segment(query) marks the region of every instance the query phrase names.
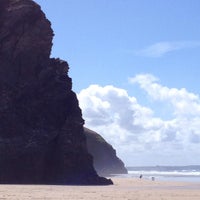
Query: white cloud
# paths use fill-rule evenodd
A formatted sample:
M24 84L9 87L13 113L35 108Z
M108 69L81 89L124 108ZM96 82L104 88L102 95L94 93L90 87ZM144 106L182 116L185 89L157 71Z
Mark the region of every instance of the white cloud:
M200 115L200 99L198 95L189 92L184 88L179 89L175 88L169 88L165 86L160 85L157 78L150 74L141 74L134 77L135 78L131 78L128 80L132 83L138 83L141 88L147 92L147 94L155 100L157 100L169 103L173 106L174 114L177 115L186 117L187 116L193 116Z
M200 150L196 150L196 145L199 145L200 141L200 101L199 96L189 92L185 89L170 88L160 85L157 78L149 74L142 74L130 79L131 83L139 84L142 90L145 90L150 97L155 101L158 101L171 104L174 112L173 118L169 120L165 120L161 118L155 117L153 110L150 108L140 105L135 97L129 95L126 90L109 85L109 86L102 87L98 85L92 85L81 91L78 95L79 102L83 113L83 117L86 123L86 127L98 132L111 144L116 148L118 154L127 165L141 162L145 164L170 164L171 160L163 159L164 156L166 158L172 155L176 156L173 162L180 162L187 158L183 155L183 151L186 154L190 152L200 155ZM195 157L188 157L190 164ZM152 156L153 161L148 158Z
M148 57L160 57L170 52L179 50L183 49L199 47L200 45L200 41L180 41L172 42L162 41L164 42L159 42L151 45L143 49L136 51L135 52L136 55Z

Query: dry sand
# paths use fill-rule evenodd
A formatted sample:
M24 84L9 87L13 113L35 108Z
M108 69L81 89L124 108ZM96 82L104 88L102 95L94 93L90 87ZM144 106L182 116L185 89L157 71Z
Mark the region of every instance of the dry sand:
M66 186L32 185L0 185L0 200L65 200L112 200L175 200L200 200L200 183L191 183L169 182L163 182L140 179L128 178L112 178L114 185L108 186Z

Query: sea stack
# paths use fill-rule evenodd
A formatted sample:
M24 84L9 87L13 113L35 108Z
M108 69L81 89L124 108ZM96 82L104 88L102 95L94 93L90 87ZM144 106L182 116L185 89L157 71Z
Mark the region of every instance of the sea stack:
M68 74L69 67L67 62L63 61L58 58L50 58L52 44L53 32L51 28L51 24L46 18L39 5L31 0L1 0L0 3L0 122L0 184L72 184L103 185L112 184L111 180L98 176L93 167L93 161L92 157L88 152L83 127L84 123L76 95L72 90L72 81Z

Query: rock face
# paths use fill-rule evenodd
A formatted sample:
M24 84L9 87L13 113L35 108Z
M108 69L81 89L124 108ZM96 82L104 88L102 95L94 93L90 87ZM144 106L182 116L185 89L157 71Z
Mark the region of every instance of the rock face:
M117 157L116 152L111 145L106 142L103 137L102 137L97 133L93 131L86 128L84 128L84 131L86 135L87 140L87 144L89 153L93 156L94 160L94 166L99 175L103 175L105 176L113 174L127 174L127 170L125 167L123 162Z
M0 183L24 184L28 183L35 184L112 184L112 181L98 176L93 167L93 161L91 155L87 152L86 141L83 129L84 122L76 95L72 90L72 82L68 75L68 63L59 59L50 58L52 43L53 33L50 22L46 19L45 14L41 11L40 6L31 0L0 0L0 123Z

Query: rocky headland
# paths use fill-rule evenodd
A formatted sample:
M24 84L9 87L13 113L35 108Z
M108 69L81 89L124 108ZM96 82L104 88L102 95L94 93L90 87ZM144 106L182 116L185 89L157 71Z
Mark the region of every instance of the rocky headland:
M86 135L87 141L87 145L89 153L93 156L94 160L94 166L98 174L104 176L109 176L115 174L126 174L128 173L126 168L125 167L123 161L118 158L116 154L116 150L99 134L89 129L84 127L84 131Z
M72 81L68 74L69 67L67 62L63 61L58 58L50 58L52 44L53 32L51 28L51 24L46 18L39 5L31 0L0 0L0 122L0 183L13 184L92 184L102 185L112 184L111 180L98 176L93 167L93 161L92 157L88 152L86 144L86 138L83 127L84 122L76 95L72 90Z

